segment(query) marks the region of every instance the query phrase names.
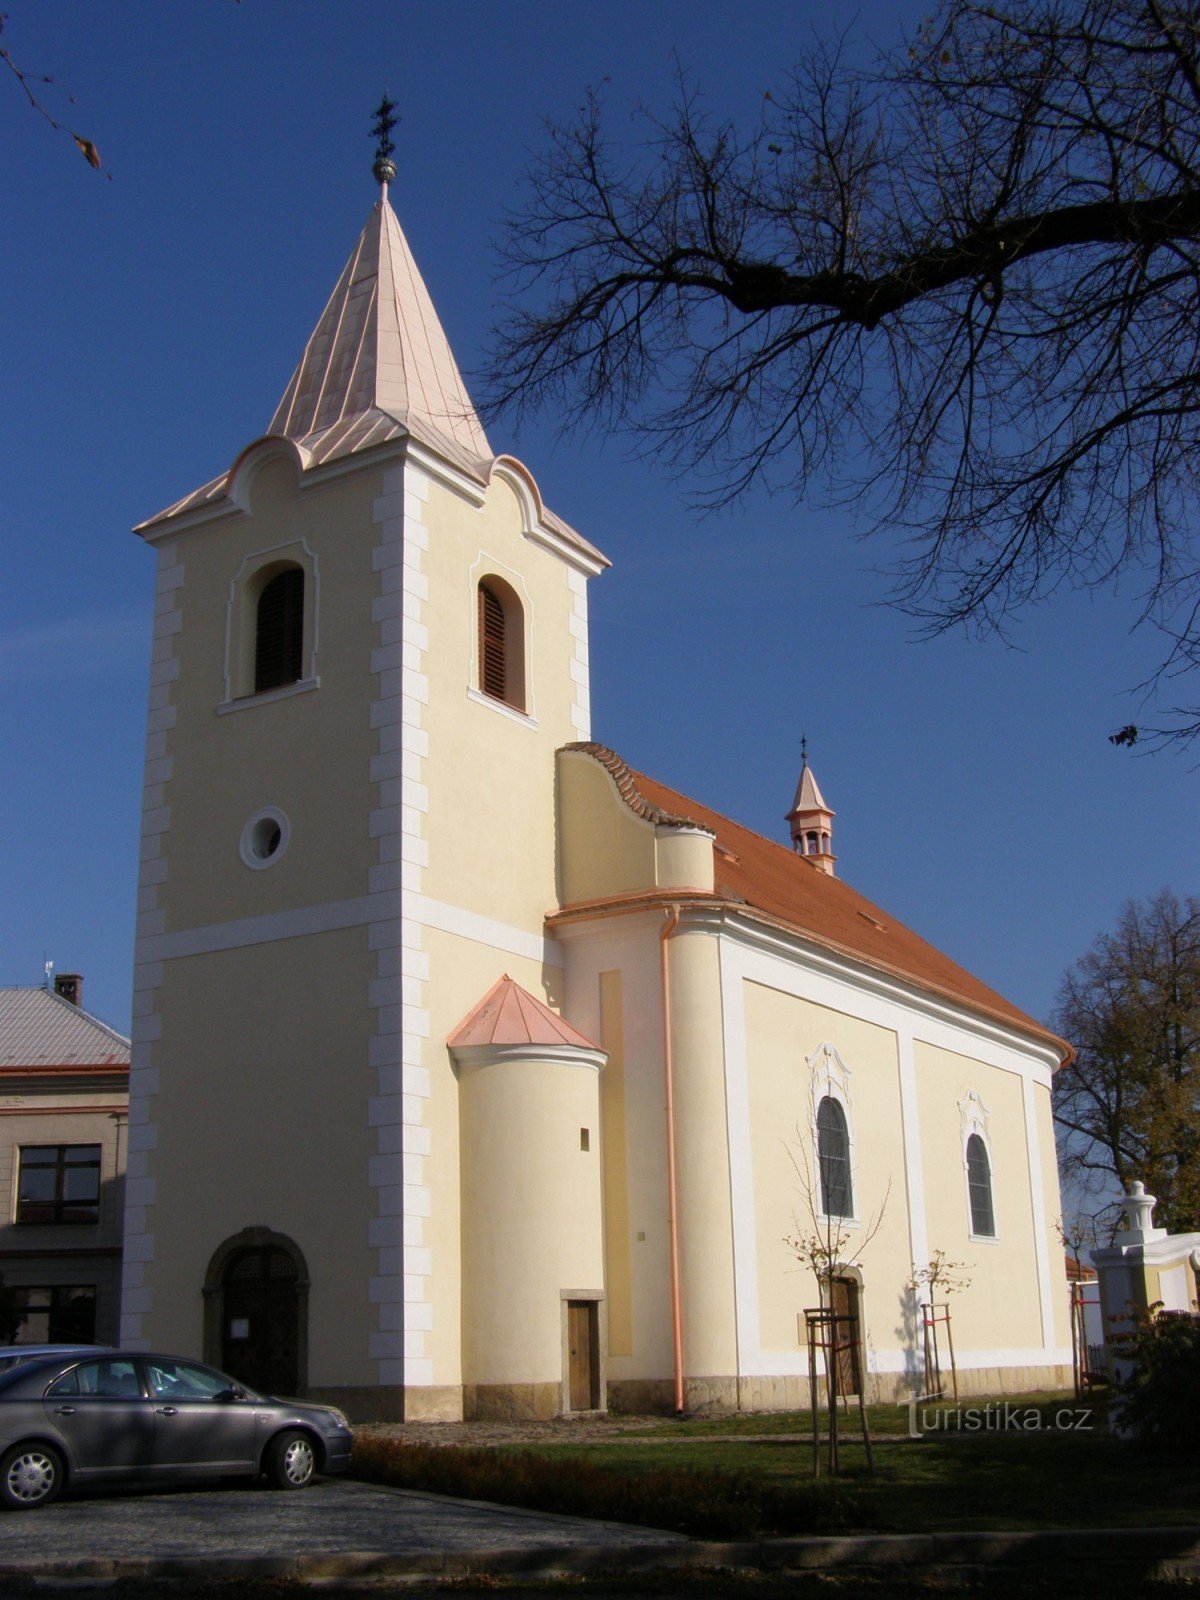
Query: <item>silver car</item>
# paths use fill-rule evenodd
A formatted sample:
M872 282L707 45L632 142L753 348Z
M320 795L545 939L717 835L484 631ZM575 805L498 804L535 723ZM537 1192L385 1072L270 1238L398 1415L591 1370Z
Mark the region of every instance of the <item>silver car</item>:
M49 1504L63 1489L119 1482L145 1488L190 1477L263 1476L276 1488L300 1489L318 1473L344 1472L350 1461L352 1434L345 1416L333 1407L260 1396L218 1370L175 1356L117 1350L37 1358L0 1373L0 1506L28 1510Z

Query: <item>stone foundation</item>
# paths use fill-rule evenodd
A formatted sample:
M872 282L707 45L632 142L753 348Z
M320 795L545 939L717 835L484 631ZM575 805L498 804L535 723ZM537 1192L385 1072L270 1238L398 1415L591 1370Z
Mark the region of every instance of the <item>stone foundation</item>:
M687 1378L685 1382L685 1412L689 1415L805 1410L810 1407L808 1378L793 1376ZM1071 1390L1074 1381L1070 1365L1051 1365L1035 1367L999 1367L959 1369L956 1385L959 1397L1016 1395L1045 1390ZM610 1380L608 1387L609 1411L624 1414L674 1414L674 1386L670 1380ZM868 1375L867 1402L904 1404L919 1393L919 1380L907 1373L873 1373ZM954 1394L949 1370L943 1374L947 1397Z
M553 1382L505 1385L464 1385L462 1392L462 1414L464 1420L515 1421L548 1420L563 1413L562 1384Z
M341 1409L352 1423L379 1422L454 1422L463 1420L463 1390L458 1386L414 1387L405 1390L402 1386L380 1387L365 1386L313 1386L304 1397L316 1403L332 1405Z
M308 1399L340 1407L353 1422L545 1421L563 1414L563 1388L557 1382L504 1385L477 1385L403 1388L347 1387L312 1388ZM794 1376L734 1377L712 1376L685 1380L685 1413L690 1416L808 1410L810 1403L807 1379ZM1074 1379L1069 1364L1037 1367L968 1368L958 1370L958 1398L1009 1396L1041 1391L1070 1391ZM624 1415L672 1415L675 1411L673 1382L669 1379L625 1379L607 1383L607 1410ZM912 1375L901 1373L869 1374L867 1400L876 1404L906 1404L920 1393ZM946 1399L954 1398L949 1371L944 1374Z

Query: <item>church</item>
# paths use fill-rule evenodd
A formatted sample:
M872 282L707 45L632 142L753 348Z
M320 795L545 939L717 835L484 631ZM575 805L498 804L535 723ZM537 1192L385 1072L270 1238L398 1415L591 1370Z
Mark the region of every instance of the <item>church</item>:
M381 192L268 426L221 474L136 529L158 561L141 835L122 1299L122 1341L202 1356L259 1388L331 1400L359 1419L538 1417L601 1409L685 1411L790 1408L808 1400L806 1313L826 1299L861 1334L842 1381L878 1399L908 1397L923 1384L922 1274L939 1256L963 1266L951 1311L959 1387L993 1393L1069 1383L1071 1354L1049 1089L1065 1044L853 889L835 871L834 816L806 759L781 838L771 841L628 765L590 729L588 591L608 560L542 500L533 471L487 438L387 194L396 169L379 160Z

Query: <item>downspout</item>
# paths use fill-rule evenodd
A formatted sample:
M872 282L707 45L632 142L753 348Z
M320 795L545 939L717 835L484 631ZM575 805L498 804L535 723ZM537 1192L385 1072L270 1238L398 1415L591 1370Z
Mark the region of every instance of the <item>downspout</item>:
M665 1105L670 1289L675 1413L679 1417L685 1412L679 1258L675 1124L674 1115L674 1084L668 942L679 926L681 907L676 903L667 908L667 919L660 933L660 969L662 990L663 1043Z

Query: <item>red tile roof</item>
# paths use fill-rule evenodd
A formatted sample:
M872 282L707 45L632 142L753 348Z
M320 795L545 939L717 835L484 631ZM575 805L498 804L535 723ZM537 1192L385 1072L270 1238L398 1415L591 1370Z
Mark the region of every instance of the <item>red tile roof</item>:
M830 876L790 848L762 836L648 776L633 771L607 748L590 743L567 747L592 755L609 770L624 801L638 814L661 825L697 825L714 833L716 893L719 900L771 921L802 936L1016 1028L1055 1048L1065 1061L1072 1057L1070 1046L840 879Z

